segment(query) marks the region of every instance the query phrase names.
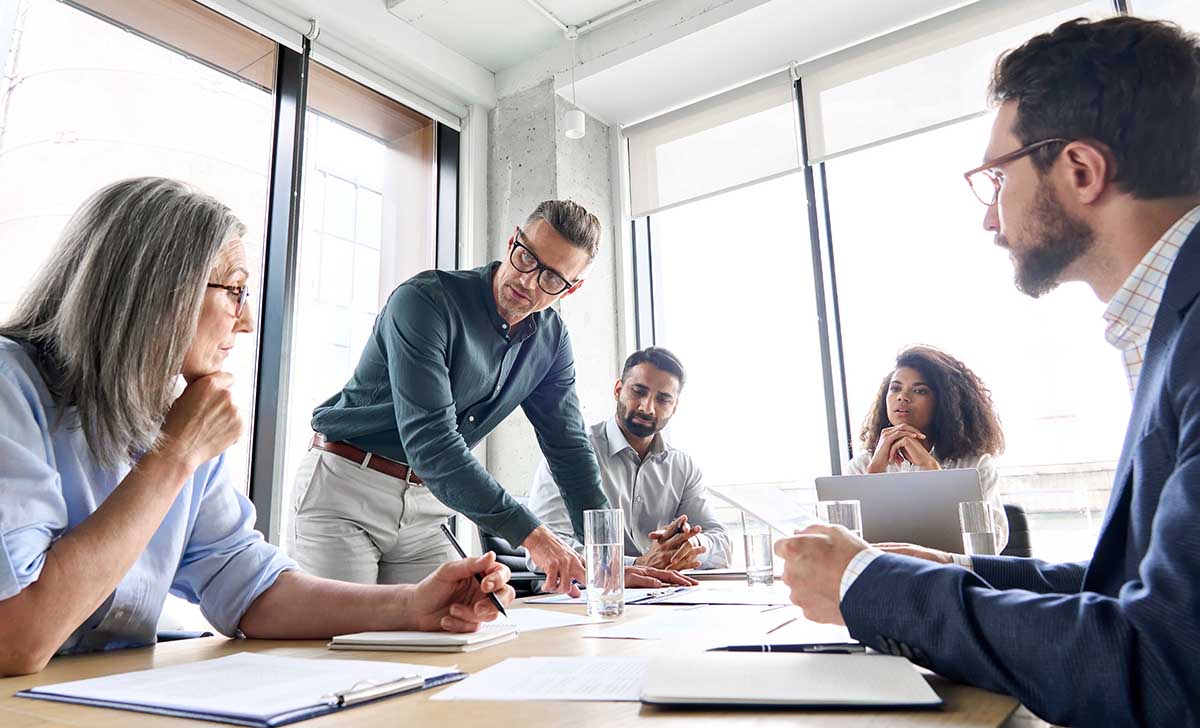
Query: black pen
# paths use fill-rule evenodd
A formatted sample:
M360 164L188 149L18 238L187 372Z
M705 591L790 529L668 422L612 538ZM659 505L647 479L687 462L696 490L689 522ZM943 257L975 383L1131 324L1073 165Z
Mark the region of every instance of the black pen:
M440 527L442 531L450 541L453 547L462 558L468 558L466 554L452 533L445 524L441 524ZM505 609L494 593L488 593L487 595L493 604L499 611L502 614L507 617L507 613ZM474 573L476 580L482 584L483 577L478 573Z
M865 646L860 644L833 643L831 644L771 644L749 645L732 645L721 647L711 648L707 651L754 652L818 653L837 654L865 653Z

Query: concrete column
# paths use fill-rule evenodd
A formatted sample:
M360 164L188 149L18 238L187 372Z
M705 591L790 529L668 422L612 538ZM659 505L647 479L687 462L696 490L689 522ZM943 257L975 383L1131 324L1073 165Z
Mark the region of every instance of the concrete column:
M588 116L586 137L576 141L562 135L563 117L572 106L554 92L551 78L541 84L500 100L490 116L490 153L488 167L488 252L492 261L505 256L505 244L512 231L544 199L572 199L599 217L603 227L601 249L581 290L557 304L571 334L576 358L577 388L585 424L591 424L613 412L612 387L617 375L617 304L613 226L618 210L612 200L609 127ZM511 494L526 494L541 456L533 429L519 409L487 438L487 468Z

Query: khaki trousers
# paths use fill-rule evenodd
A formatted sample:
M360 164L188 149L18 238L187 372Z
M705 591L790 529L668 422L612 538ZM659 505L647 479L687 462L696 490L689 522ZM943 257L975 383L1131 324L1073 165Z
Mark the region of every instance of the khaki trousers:
M354 462L324 451L312 449L305 456L297 472L293 523L288 552L305 572L332 579L365 584L399 584L419 582L441 564L459 558L439 528L454 513L439 501L423 486L417 486L377 471L361 467Z

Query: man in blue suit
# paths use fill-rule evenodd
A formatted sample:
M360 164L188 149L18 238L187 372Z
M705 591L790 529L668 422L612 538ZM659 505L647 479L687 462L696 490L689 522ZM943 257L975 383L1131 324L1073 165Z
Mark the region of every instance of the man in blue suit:
M1084 280L1108 306L1108 339L1121 351L1135 399L1104 525L1090 561L1055 565L1034 559L978 556L970 560L915 546L873 548L841 527L815 526L776 544L794 600L813 620L845 623L853 636L883 652L899 654L956 680L1011 694L1045 720L1070 725L1196 725L1200 718L1200 458L1200 149L1200 42L1171 25L1124 16L1097 22L1071 21L1005 55L996 66L991 91L999 110L982 166L967 176L987 210L984 225L1011 256L1019 289L1036 297L1065 281Z

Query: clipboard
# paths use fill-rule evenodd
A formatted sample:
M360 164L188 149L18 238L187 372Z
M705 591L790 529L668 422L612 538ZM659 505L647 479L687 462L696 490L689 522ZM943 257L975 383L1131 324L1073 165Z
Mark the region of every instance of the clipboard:
M216 659L37 687L15 693L20 697L219 722L256 728L274 728L384 699L437 687L464 679L468 675L458 670L400 663L292 658L250 653L239 653Z

